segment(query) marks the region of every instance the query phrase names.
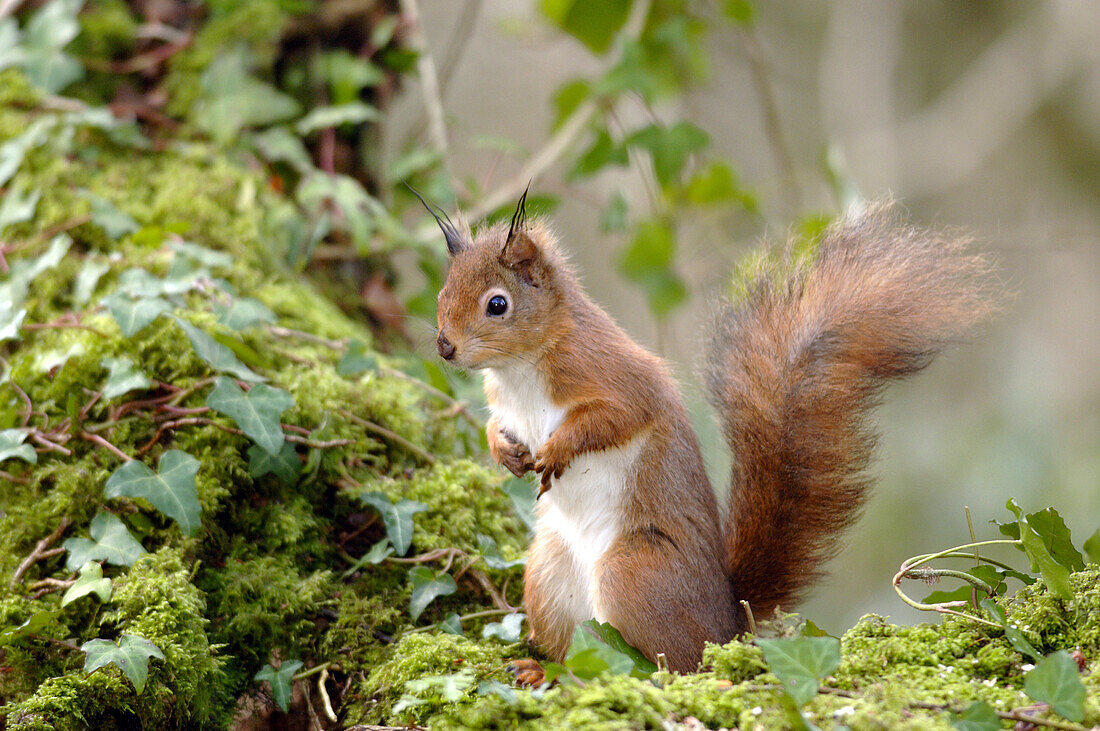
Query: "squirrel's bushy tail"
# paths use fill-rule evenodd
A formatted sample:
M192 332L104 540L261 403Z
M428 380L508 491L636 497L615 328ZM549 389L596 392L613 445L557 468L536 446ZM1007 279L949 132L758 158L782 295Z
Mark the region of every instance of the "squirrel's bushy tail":
M982 256L967 253L967 238L910 227L884 202L828 228L811 263L766 267L749 279L743 299L722 307L705 374L710 397L719 412L734 461L727 533L727 566L736 597L748 601L757 617L769 615L778 607L790 608L838 546L837 535L858 517L871 481L866 472L877 437L867 419L888 380L903 378L924 368L945 345L957 339L992 310L990 266Z

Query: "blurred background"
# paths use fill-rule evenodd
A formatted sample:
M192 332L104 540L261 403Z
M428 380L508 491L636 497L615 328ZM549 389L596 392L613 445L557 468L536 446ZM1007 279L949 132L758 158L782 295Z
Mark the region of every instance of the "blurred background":
M734 261L764 237L780 241L818 214L835 215L850 195L897 197L918 224L955 226L971 233L1000 263L1003 280L1014 295L997 319L912 382L892 389L878 419L882 432L878 493L802 612L832 632L842 631L868 611L906 622L930 618L903 605L890 588L890 578L905 557L967 542L966 505L979 538L999 537L989 519L1006 520L1005 500L1014 496L1028 512L1052 505L1063 514L1078 543L1100 527L1100 83L1100 8L1090 2L830 1L753 3L748 23L715 24L691 43L706 71L683 93L647 108L635 98L622 102L611 125L630 127L652 115L670 124L686 119L710 136L710 152L727 160L756 202L755 212L732 205L685 214L677 224L676 270L686 284L686 299L660 322L620 265L629 236L600 230L607 203L621 191L633 209L648 207L646 160L573 181L567 164L553 165L532 187L561 198L552 216L592 295L636 337L671 361L688 391L716 484L726 485L726 461L693 372L708 302L723 291ZM554 93L573 77L599 74L600 62L575 38L560 34L533 3L426 3L422 22L431 47L445 47L461 18L476 8L465 56L452 73L445 101L452 173L491 186L523 165L478 145L487 135L506 137L530 152L540 149L555 118ZM418 89L411 84L391 113L386 140L393 140L422 112Z
M1100 8L1090 0L1049 2L944 0L811 2L731 0L331 0L0 1L0 69L17 66L58 105L102 105L139 126L154 144L217 144L255 168L272 193L286 198L268 221L271 252L318 282L348 311L372 323L379 343L436 385L477 401L480 384L437 366L432 348L435 295L447 267L441 235L401 183L407 180L447 210L464 209L473 223L508 215L531 180L530 210L550 215L592 295L636 338L669 359L684 386L716 484L726 486L728 463L693 371L709 304L727 292L735 262L762 241L809 240L852 202L893 194L919 224L951 226L969 232L997 259L1012 298L995 320L913 382L894 388L877 417L882 430L878 493L802 612L836 635L870 611L905 622L932 618L905 607L891 591L890 579L904 558L968 541L967 505L979 539L998 537L988 520L1009 518L1004 501L1014 496L1027 511L1056 506L1080 543L1100 526L1100 109Z

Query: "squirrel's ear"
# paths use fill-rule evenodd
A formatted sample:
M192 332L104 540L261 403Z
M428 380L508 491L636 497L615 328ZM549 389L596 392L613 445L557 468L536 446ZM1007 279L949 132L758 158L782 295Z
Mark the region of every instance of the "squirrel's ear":
M449 255L453 257L465 250L470 245L469 241L451 221L444 210L438 209L442 214L442 218L420 194L406 182L406 186L419 200L436 221L444 235Z
M516 272L523 282L538 288L541 270L541 252L526 230L526 218L525 203L528 190L525 190L518 203L510 225L509 233L499 258L502 265Z
M499 259L500 263L507 268L515 271L523 282L534 287L539 287L542 272L541 261L541 252L526 231L521 230L509 237L502 250Z

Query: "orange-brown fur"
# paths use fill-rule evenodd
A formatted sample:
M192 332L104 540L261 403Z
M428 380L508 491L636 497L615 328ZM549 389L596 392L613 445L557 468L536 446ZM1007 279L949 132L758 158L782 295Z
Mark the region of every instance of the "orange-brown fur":
M521 221L509 239L509 227L492 226L473 239L464 230L454 248L452 266L439 299L440 351L467 368L503 368L519 362L529 368L565 416L534 454L494 417L487 425L491 456L519 476L535 469L552 497L555 482L579 456L638 443L617 509L615 538L592 566L592 601L600 614L651 659L664 652L672 670L694 670L706 641L725 642L744 626L736 600L747 599L759 615L792 603L836 546L835 535L857 517L869 483L864 473L875 441L864 420L886 381L919 371L943 345L989 311L981 287L974 283L987 273L982 259L965 255L961 240L904 227L882 208L826 232L816 261L779 280L774 271L759 276L744 303L724 307L716 323L706 378L735 458L729 519L724 526L676 385L661 360L632 341L582 290L545 223ZM540 520L526 569L525 603L533 640L559 661L567 648L576 622L561 612L563 580L576 564L563 538ZM487 294L507 291L510 308L507 320L485 315ZM486 391L491 405L501 396L490 386Z

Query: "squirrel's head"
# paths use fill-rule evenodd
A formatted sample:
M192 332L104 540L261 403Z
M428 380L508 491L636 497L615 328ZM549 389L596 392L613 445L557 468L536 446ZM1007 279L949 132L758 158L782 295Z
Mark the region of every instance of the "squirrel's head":
M444 286L438 297L438 325L437 350L444 359L462 368L504 367L519 362L534 363L551 340L562 331L560 300L563 281L568 275L565 261L556 248L553 234L544 222L526 219L524 192L509 225L501 223L482 229L474 238L466 227L458 228L447 219L436 216L444 233L451 262Z

